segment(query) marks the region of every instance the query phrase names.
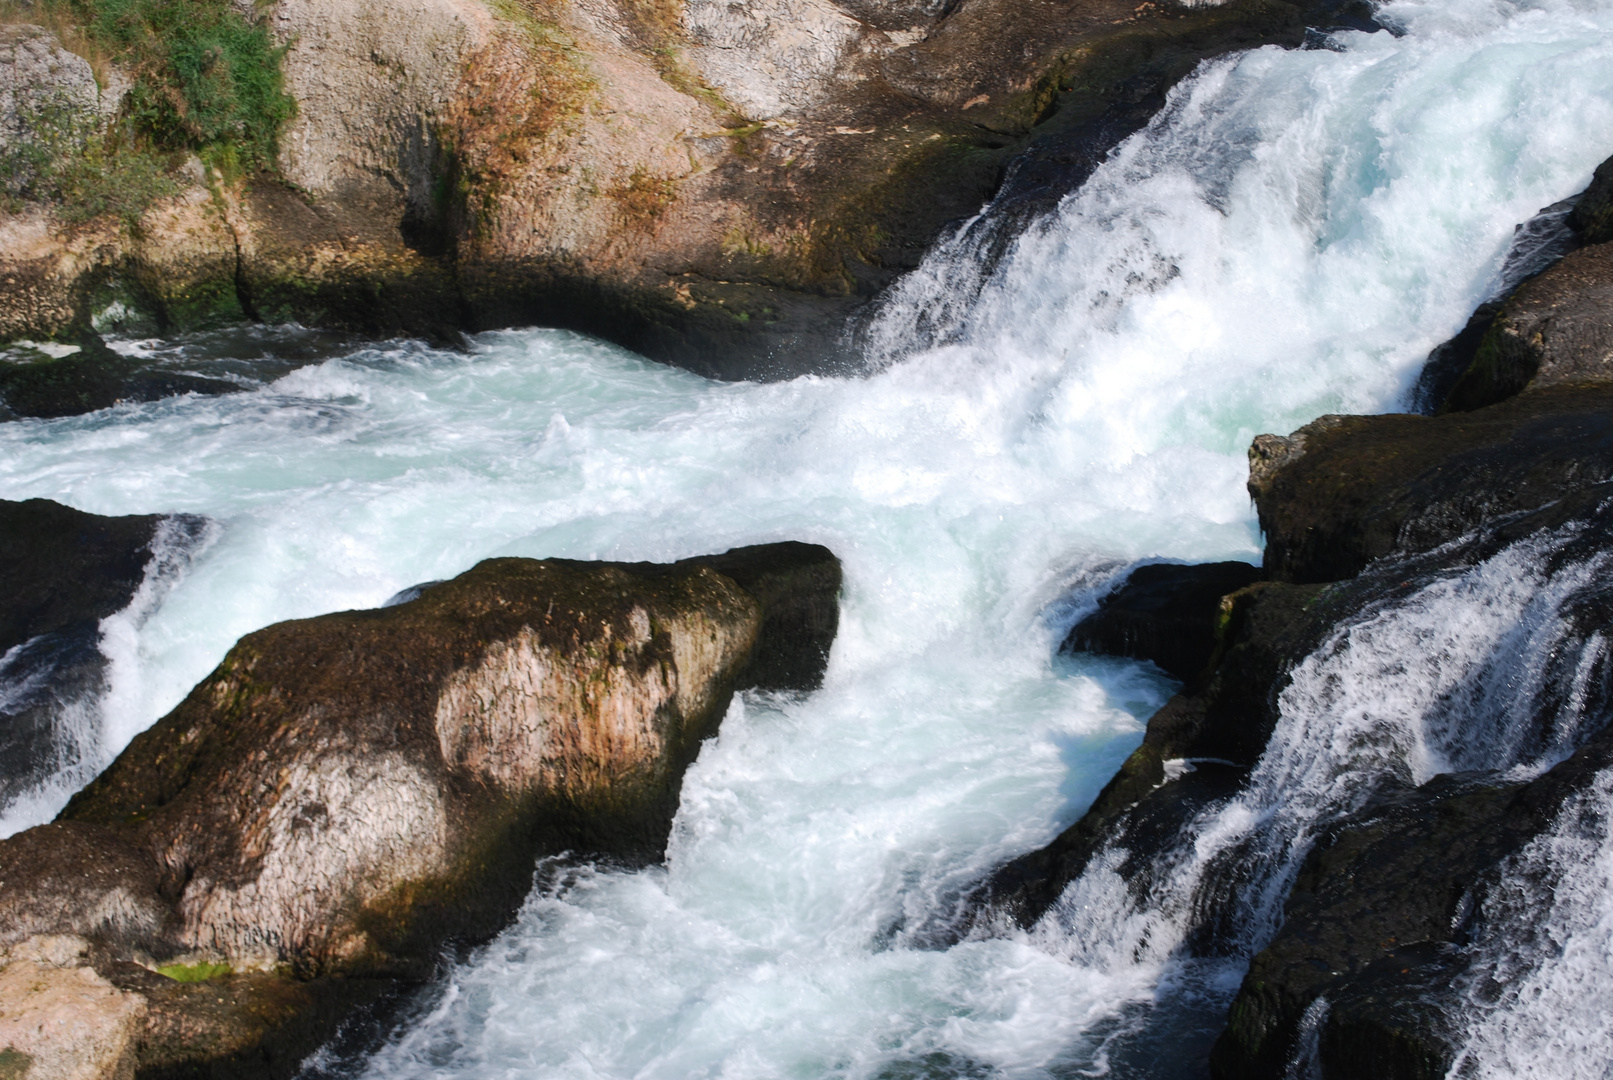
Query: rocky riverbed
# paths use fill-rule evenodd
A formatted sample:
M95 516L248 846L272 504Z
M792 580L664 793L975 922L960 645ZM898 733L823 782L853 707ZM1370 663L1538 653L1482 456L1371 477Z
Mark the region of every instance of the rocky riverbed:
M1140 897L1156 897L1179 868L1181 838L1267 782L1281 799L1319 802L1295 834L1276 815L1195 881L1184 950L1206 956L1260 943L1208 1065L1217 1080L1290 1076L1305 1068L1326 1076L1444 1078L1460 1051L1463 996L1487 897L1509 890L1519 852L1552 829L1560 812L1612 762L1610 674L1598 645L1613 614L1599 569L1612 551L1613 387L1607 380L1612 246L1603 227L1612 163L1607 164L1572 216L1578 248L1475 318L1488 320L1435 415L1326 416L1287 436L1259 435L1250 449L1250 488L1267 541L1263 565L1142 566L1073 629L1064 646L1151 659L1187 682L1184 690L1149 720L1145 740L1082 818L1048 847L1013 860L977 889L963 927L1005 918L1028 928L1056 913L1097 859L1107 856ZM1355 750L1324 764L1293 730L1297 672L1423 602L1429 591L1481 574L1526 550L1516 567L1561 585L1545 614L1524 610L1506 617L1513 648L1530 652L1516 667L1470 674L1484 686L1447 689L1443 758L1422 776L1414 763L1363 768ZM1381 717L1356 732L1346 721L1311 738L1393 743L1412 703L1387 696L1358 706ZM1450 363L1451 346L1441 347L1429 364ZM1398 678L1417 682L1430 674L1407 668ZM1270 834L1287 847L1274 857Z

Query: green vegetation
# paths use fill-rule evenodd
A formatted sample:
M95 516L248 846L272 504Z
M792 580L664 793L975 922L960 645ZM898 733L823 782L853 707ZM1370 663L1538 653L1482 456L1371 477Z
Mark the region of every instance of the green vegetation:
M77 225L103 216L114 216L132 225L151 202L178 189L168 174L168 156L120 131L100 132L94 119L60 102L19 110L31 137L12 141L0 147L0 203L15 213L22 200L57 202L60 217Z
M0 1080L21 1080L30 1070L33 1060L31 1056L8 1046L0 1051Z
M117 123L103 131L96 117L62 102L36 103L23 120L31 136L0 149L0 197L13 204L21 198L57 202L65 219L77 223L112 214L132 224L150 203L177 188L170 175L178 154L192 152L228 181L247 172L273 168L279 132L296 111L295 100L285 92L281 63L286 47L276 45L266 26L248 19L228 0L32 0L0 0L0 22L42 23L70 49L86 57L104 88L112 67L133 80Z
M193 965L173 964L159 967L155 970L160 974L181 983L196 983L226 976L233 971L228 963L212 963L202 962Z
M280 127L295 114L295 102L284 90L281 62L285 49L275 44L264 24L249 22L229 0L42 0L75 24L86 39L132 73L135 83L128 97L128 113L138 130L165 149L198 151L214 165L253 168L272 167Z

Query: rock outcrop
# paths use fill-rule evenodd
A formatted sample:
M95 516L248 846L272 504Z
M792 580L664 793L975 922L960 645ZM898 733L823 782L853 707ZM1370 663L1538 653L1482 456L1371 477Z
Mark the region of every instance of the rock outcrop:
M1077 623L1065 638L1063 652L1086 651L1151 660L1172 676L1184 681L1193 680L1204 670L1214 651L1219 621L1225 616L1221 600L1261 578L1261 570L1247 563L1225 562L1195 565L1152 564L1138 567L1111 593L1101 600L1097 611Z
M63 708L100 694L105 688L106 659L99 650L101 620L129 607L142 586L155 590L159 576L180 566L205 532L205 519L187 515L107 517L89 514L41 498L18 502L0 501L0 590L7 599L0 611L0 802L6 802L60 770L65 747L57 723Z
M0 842L0 948L65 934L90 942L97 971L147 1003L136 1055L140 1067L282 1075L292 1048L312 1049L350 1005L383 995L391 982L429 976L447 943L483 941L507 923L531 887L534 859L543 852L641 862L662 857L684 772L740 688L809 689L821 679L837 620L838 562L822 547L780 543L669 565L491 559L396 606L278 624L245 637L179 707L144 733L52 823ZM232 1005L203 1008L152 971L217 973Z
M1424 417L1404 414L1324 417L1288 436L1259 435L1250 450L1250 489L1267 542L1263 566L1273 581L1326 582L1350 578L1378 557L1427 551L1491 520L1538 508L1573 490L1613 477L1613 387L1605 383L1538 389L1479 411Z
M946 222L972 214L994 191L1008 159L1034 143L1044 164L1070 158L1090 164L1159 106L1166 89L1206 56L1265 43L1300 44L1309 24L1366 23L1332 1L1236 0L1217 6L1136 5L1127 0L1088 0L1051 8L1018 0L969 0L953 5L896 0L818 0L738 6L714 1L562 0L485 5L475 0L279 0L256 10L288 49L283 71L299 110L280 137L279 178L261 174L237 185L192 163L185 190L148 210L137 229L63 228L35 209L0 224L31 242L1 245L0 339L58 335L117 301L170 331L230 318L293 319L376 334L451 335L461 330L534 323L587 329L658 358L723 378L768 378L846 365L845 317L918 259Z

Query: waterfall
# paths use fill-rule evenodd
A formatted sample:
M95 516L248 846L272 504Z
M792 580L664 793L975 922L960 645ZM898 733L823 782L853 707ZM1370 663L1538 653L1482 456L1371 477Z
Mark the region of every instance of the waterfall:
M309 1067L376 1077L868 1078L1151 1074L1125 1047L1140 1023L1192 1028L1234 989L1244 958L1271 930L1276 898L1318 828L1379 790L1450 767L1537 770L1582 738L1568 706L1544 743L1504 723L1511 700L1536 700L1534 656L1595 668L1601 639L1560 638L1556 615L1598 572L1559 534L1420 581L1412 597L1366 607L1297 670L1272 747L1241 795L1208 808L1146 875L1144 899L1121 877L1122 837L1035 931L920 948L910 931L1006 859L1044 845L1086 809L1176 684L1132 661L1053 655L1072 616L1117 568L1144 559L1259 559L1260 539L1244 486L1249 439L1330 413L1394 408L1424 361L1502 281L1517 224L1582 187L1607 150L1583 133L1613 129L1613 9L1604 3L1400 0L1380 9L1397 34L1341 32L1324 49L1260 49L1205 64L1078 189L1032 220L994 207L941 243L863 330L876 369L866 377L718 385L572 333L518 329L478 335L459 352L402 342L350 345L297 370L241 368L245 393L121 405L82 417L0 424L0 492L57 499L94 513L183 512L217 521L217 535L145 614L101 631L113 661L95 712L97 754L108 755L176 704L242 635L279 620L381 604L404 589L503 555L662 561L782 538L826 544L846 569L840 633L820 692L742 697L687 774L666 866L641 869L549 862L514 926L453 964L382 1047ZM1200 897L1230 880L1239 897L1234 929L1198 967L1184 950ZM48 818L51 806L17 807L11 828ZM1471 745L1456 735L1475 715L1492 725Z

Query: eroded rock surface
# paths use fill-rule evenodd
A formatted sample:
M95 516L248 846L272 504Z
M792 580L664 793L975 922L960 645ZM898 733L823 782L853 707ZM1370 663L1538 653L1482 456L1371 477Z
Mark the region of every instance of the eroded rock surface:
M829 551L805 544L777 544L669 565L495 559L396 606L279 624L244 637L181 705L134 741L107 771L73 800L58 821L0 842L0 944L44 934L73 934L93 942L106 977L151 1001L139 1062L190 1067L284 1074L285 1046L325 1038L344 1011L333 999L374 1000L391 980L430 974L445 943L482 940L504 926L530 888L535 856L564 851L631 861L658 860L664 850L684 770L720 720L736 688L810 689L821 679L835 626L840 567ZM166 961L227 971L219 995L177 990L146 969Z
M973 214L996 188L1006 161L1032 144L1044 169L1080 173L1160 106L1164 91L1205 57L1262 43L1300 44L1308 25L1351 21L1338 3L1243 0L1203 8L1091 0L1061 7L996 0L951 3L809 0L741 5L695 0L565 0L487 6L475 0L280 0L257 10L288 48L284 75L300 110L282 136L278 172L234 185L191 164L182 193L151 209L134 230L64 230L21 214L16 228L45 228L44 243L5 249L0 274L12 286L0 308L0 338L61 335L116 301L141 310L167 331L233 318L290 319L370 333L449 337L461 330L536 323L588 330L661 359L724 378L769 378L848 365L844 319L919 258L946 222Z

